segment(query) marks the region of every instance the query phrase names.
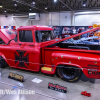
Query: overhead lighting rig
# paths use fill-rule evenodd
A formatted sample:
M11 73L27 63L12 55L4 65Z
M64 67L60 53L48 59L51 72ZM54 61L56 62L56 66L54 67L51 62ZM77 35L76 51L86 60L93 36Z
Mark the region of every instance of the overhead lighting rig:
M46 10L38 8L36 6L35 7L33 2L35 2L36 5L36 3L35 0L33 0L33 1L31 4L25 2L21 0L12 0L15 1L18 3L28 6L32 8L46 12L48 12Z
M36 3L35 4L35 0L32 0L34 1L30 4L34 7Z
M87 0L83 0L83 7L86 7Z
M45 6L45 10L49 9L48 8L46 3Z
M1 2L0 4L0 8L2 8L3 7Z
M14 6L17 7L17 3L18 2L14 1Z
M56 3L58 1L56 0L52 0Z
M4 13L8 12L6 11L8 10L4 9Z

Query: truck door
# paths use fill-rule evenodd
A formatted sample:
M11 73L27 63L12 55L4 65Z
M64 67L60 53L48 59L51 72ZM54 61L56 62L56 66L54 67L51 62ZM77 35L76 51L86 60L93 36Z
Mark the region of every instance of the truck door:
M39 67L40 59L39 60L40 56L39 58L40 54L40 50L36 48L38 47L35 46L34 34L34 30L19 30L19 32L17 36L18 36L18 42L14 43L17 45L12 46L11 49L13 53L11 54L13 55L11 55L14 60L13 62L13 66L17 68L29 70L35 71L39 71Z

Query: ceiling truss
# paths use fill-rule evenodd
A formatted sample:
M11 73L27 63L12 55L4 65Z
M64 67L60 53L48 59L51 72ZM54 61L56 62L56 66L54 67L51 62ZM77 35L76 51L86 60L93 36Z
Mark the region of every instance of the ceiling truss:
M56 12L61 11L70 11L85 10L92 10L90 9L96 10L100 9L100 0L57 0L56 4L55 2L54 4L53 0L0 0L0 5L1 3L3 7L1 8L0 9L0 14L4 13L4 9L5 11L6 9L7 13L21 13L36 12L40 12L38 13L43 12L53 12L58 11ZM14 6L14 1L17 2L17 6ZM32 5L32 2L35 1L35 5ZM87 5L84 5L84 1L85 3ZM47 9L44 8L47 7ZM30 9L31 7L31 11Z

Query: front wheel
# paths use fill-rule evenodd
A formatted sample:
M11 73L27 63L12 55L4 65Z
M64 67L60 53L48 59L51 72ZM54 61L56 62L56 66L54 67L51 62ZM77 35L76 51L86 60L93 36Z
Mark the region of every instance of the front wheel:
M60 77L62 79L68 82L77 82L80 78L82 74L81 68L80 70L79 68L72 66L66 66L62 65L64 66L61 65L57 67L57 73Z
M7 65L6 61L0 56L0 68L5 68Z

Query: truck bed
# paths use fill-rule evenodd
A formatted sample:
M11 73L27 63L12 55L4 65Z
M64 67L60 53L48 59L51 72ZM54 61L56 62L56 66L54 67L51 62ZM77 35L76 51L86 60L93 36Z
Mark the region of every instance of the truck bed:
M73 44L68 43L64 43L60 42L61 43L54 44L43 48L42 50L42 54L43 60L42 59L44 66L45 64L47 68L48 67L52 68L52 70L55 70L55 65L56 67L63 64L65 65L72 66L76 66L80 68L80 69L82 68L85 75L90 78L100 78L100 75L89 75L88 73L88 69L99 70L100 60L100 50L99 52L100 48L100 45L91 45L81 44L77 44L77 46ZM97 67L94 67L95 66ZM53 75L53 72L52 73Z
M65 49L75 49L88 50L96 50L97 51L98 50L99 52L100 48L100 45L98 44L79 44L81 43L77 44L64 42L61 42L53 45L47 46L50 47L57 47Z

